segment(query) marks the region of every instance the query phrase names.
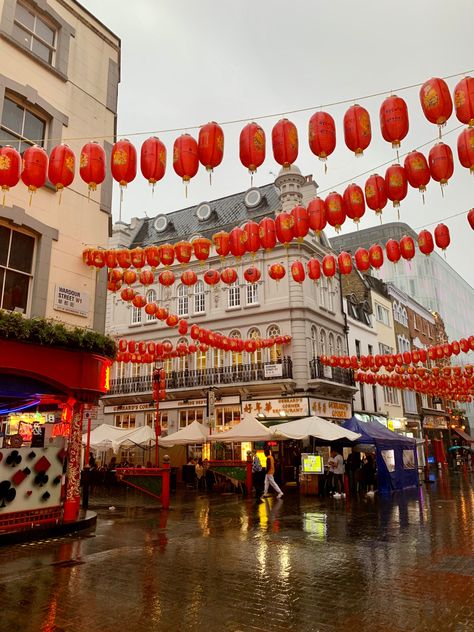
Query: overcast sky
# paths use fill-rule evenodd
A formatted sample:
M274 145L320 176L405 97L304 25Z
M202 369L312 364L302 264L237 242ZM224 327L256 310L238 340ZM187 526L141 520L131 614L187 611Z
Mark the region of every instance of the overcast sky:
M189 126L189 132L198 137L191 127L213 120L219 122L281 112L359 97L422 82L434 76L446 76L474 69L474 45L472 35L474 4L471 0L399 0L395 2L336 0L329 2L310 0L237 0L135 0L132 4L113 0L83 0L84 5L122 39L122 61L118 129L120 137L143 131L145 135L132 137L138 148L152 131ZM153 196L141 173L127 189L122 213L127 222L132 216L153 216L248 189L250 178L238 159L238 136L243 124L225 126L225 153L222 165L214 171L212 187L203 167L192 181L186 201L183 187L172 167L172 145L177 133L159 134L169 150L166 177L157 185ZM337 184L349 178L363 186L367 176L356 177L363 172L377 170L383 175L386 168L377 166L395 158L395 153L381 137L378 115L383 96L360 101L371 113L373 141L362 157L356 159L343 143L342 118L348 105L326 108L336 120L338 138L336 150L329 160L327 176L321 163L307 148L307 122L312 112L287 115L298 127L300 142L299 166L303 174L313 174L323 196L333 188L342 193L345 187ZM400 207L401 219L416 229L474 207L474 178L458 163L456 147L458 131L445 135L443 140L450 145L455 156L455 172L442 197L438 182L430 182L424 206L418 191L411 189ZM473 246L474 235L464 215L446 221L453 241L447 252L447 261L474 286ZM408 102L411 130L402 144L401 153L437 138L437 129L422 116L417 87L397 93ZM278 117L260 121L267 134L267 158L254 180L255 185L267 184L278 170L268 141ZM367 227L379 222L372 211L367 210L360 227ZM383 215L386 222L397 219L389 201ZM453 113L445 132L460 125ZM342 232L351 232L355 225L347 220ZM452 90L461 77L447 80ZM118 220L117 195L113 219Z

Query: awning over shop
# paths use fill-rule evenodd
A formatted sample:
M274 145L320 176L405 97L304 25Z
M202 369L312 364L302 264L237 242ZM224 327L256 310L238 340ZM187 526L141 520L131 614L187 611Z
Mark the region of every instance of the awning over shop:
M266 441L273 438L272 432L253 416L245 412L240 423L227 431L215 434L209 436L209 441L220 442L243 442Z
M171 447L175 445L187 445L200 444L207 441L209 432L207 428L196 420L184 428L158 440L159 446L166 447Z
M466 441L472 443L474 443L474 438L472 437L461 429L459 428L453 428L454 432L456 432L458 435L459 436Z
M359 439L360 434L344 428L322 418L315 416L311 416L271 427L274 438L284 438L302 440L312 437L329 442L344 440L355 441Z
M132 430L119 428L106 424L102 424L94 429L90 434L90 447L94 450L105 450L112 449L116 453L121 445L139 445L139 446L155 444L155 435L153 430L148 426L142 426ZM82 443L87 444L87 433L82 434Z

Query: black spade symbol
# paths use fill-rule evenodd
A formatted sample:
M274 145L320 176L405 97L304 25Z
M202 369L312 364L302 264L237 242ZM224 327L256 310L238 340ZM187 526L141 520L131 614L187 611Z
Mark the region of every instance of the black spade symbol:
M10 465L14 467L19 464L22 460L22 458L18 451L19 450L13 450L8 456L6 459L6 464Z
M11 485L10 481L5 480L0 483L0 503L1 501L0 507L2 508L6 506L6 503L10 503L15 499L16 495L16 491Z
M50 493L47 491L40 497L45 501L50 498Z
M41 487L45 485L48 482L49 478L47 474L43 472L39 472L36 476L34 480L35 484Z
M28 454L28 459L31 460L35 458L36 457L36 453L33 451Z

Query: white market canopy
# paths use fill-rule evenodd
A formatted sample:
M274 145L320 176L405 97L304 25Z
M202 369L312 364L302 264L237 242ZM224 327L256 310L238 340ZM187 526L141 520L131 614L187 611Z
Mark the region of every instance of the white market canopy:
M253 416L247 413L245 413L240 423L236 425L228 431L218 433L209 436L209 441L214 442L245 442L264 441L271 440L273 437L271 431Z
M352 441L356 441L361 435L341 427L325 419L316 416L312 416L269 427L275 439L280 439L284 438L302 440L312 437L330 442L345 439Z
M159 446L167 447L171 447L175 445L188 445L206 442L208 438L208 429L196 420L184 428L163 438L160 437L158 441Z
M134 445L148 445L155 442L155 438L154 431L148 426L142 426L132 430L119 428L106 424L102 424L90 432L90 447L94 450L105 450L112 449L116 453L122 444ZM82 434L82 443L87 444L87 433Z

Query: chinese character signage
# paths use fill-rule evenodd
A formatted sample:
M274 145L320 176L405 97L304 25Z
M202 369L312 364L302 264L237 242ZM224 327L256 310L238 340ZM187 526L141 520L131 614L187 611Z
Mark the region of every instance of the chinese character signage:
M83 317L87 317L89 312L89 294L57 284L55 285L54 304L54 309L61 311L78 315Z
M267 418L303 417L308 416L309 412L308 399L305 397L289 397L289 398L258 400L248 400L242 402L242 409L244 413L248 413L255 416L263 415Z

